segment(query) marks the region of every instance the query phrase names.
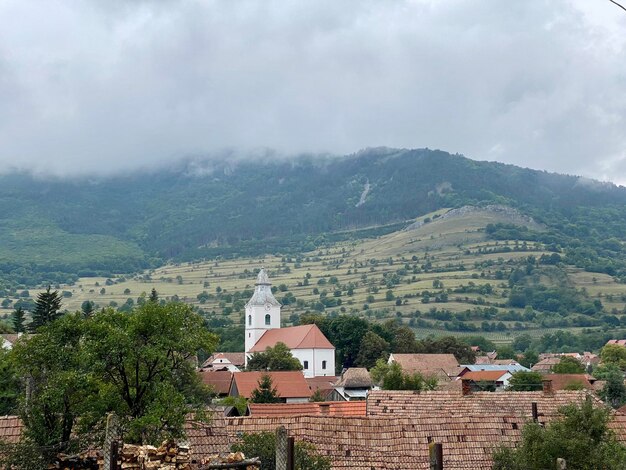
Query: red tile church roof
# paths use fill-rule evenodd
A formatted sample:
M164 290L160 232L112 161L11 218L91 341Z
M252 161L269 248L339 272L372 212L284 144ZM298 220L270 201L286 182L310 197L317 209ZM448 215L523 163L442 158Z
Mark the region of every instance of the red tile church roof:
M290 349L310 349L314 348L321 349L334 349L334 347L315 324L309 325L305 325L282 328L272 329L266 331L252 348L249 352L261 352L265 351L267 347L274 347L278 342L282 342Z

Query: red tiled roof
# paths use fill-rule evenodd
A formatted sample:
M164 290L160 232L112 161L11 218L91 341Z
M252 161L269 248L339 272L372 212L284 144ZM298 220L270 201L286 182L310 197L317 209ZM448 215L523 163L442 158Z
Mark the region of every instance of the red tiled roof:
M339 379L335 376L318 376L316 377L304 377L307 383L312 392L319 390L325 398L334 390L333 384Z
M583 388L588 389L594 389L593 385L589 380L589 376L586 374L550 374L545 376L544 380L549 380L552 382L552 386L553 390L565 390L569 385L578 384L576 383L582 384Z
M615 339L611 340L608 340L606 344L607 345L615 345L626 346L626 340L620 340Z
M201 369L198 373L204 385L212 387L215 392L219 395L226 395L229 393L231 385L233 372L227 371L202 371Z
M509 374L509 371L503 370L496 370L494 371L491 370L487 371L470 371L463 375L463 379L471 380L475 382L484 381L496 381L506 374Z
M275 371L267 373L272 377L273 385L281 398L309 398L312 393L301 371ZM233 372L233 382L231 389L236 386L239 396L250 398L251 393L258 385L260 378L268 372Z
M219 359L224 359L229 362L236 366L243 366L245 363L245 353L241 352L218 352L209 357L201 366L203 368L210 367L215 361L219 361Z
M305 325L282 328L271 329L266 331L249 352L261 352L265 351L267 347L274 347L278 342L282 342L290 349L334 349L334 347L323 334L315 324Z
M271 404L256 404L252 403L249 405L251 416L258 417L276 417L281 416L285 417L298 416L317 416L321 415L336 416L366 416L366 401L331 401L333 402L297 403L289 404L285 403Z
M532 366L531 370L538 372L550 372L555 364L559 364L561 360L560 357L550 357L540 361L536 364Z
M460 372L459 363L453 354L393 354L393 361L399 364L405 372L418 372L425 375L437 375L443 372L448 376L455 376Z
M0 440L9 443L15 443L19 441L23 429L23 425L19 417L15 416L0 416Z
M201 425L194 428L188 422L187 433L193 456L197 458L229 450L231 444L240 440L243 433L274 432L278 426L285 426L289 435L300 441L312 443L321 454L331 458L333 470L409 469L416 470L429 470L428 447L431 442L442 443L444 448L444 466L445 470L492 469L492 449L502 443L508 445L519 441L523 424L531 418L531 402L538 402L541 423L554 418L557 408L565 404L584 400L585 392L559 392L543 398L541 392L511 392L495 393L481 392L468 397L444 392L378 392L376 399L396 401L401 398L412 408L396 413L362 417L313 416L216 418L208 425ZM621 442L626 441L626 416L615 413L611 424ZM516 413L513 406L499 407L510 399L519 406L523 405L523 413ZM450 403L440 412L441 404ZM466 403L459 409L455 409L460 403Z

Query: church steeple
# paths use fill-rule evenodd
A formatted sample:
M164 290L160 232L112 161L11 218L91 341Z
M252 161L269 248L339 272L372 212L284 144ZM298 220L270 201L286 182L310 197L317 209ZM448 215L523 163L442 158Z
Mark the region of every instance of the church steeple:
M270 329L280 328L280 313L281 305L272 294L271 287L271 283L268 275L263 267L258 274L254 293L248 302L245 307L245 349L246 353L251 349L265 332Z

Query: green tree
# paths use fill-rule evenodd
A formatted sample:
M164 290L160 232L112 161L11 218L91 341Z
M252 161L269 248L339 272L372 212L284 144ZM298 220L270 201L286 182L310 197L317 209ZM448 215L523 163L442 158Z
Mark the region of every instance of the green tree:
M539 357L537 353L533 350L527 349L522 356L519 361L521 365L525 367L530 368L539 362Z
M604 363L606 364L601 364L593 370L593 375L596 379L601 380L608 380L611 375L618 374L624 374L620 368L617 364L613 363Z
M356 366L363 367L369 369L373 367L378 359L382 358L386 359L389 354L389 343L382 338L377 334L369 330L362 338L358 354L356 360Z
M97 315L87 318L80 312L67 315L39 329L37 335L15 345L12 352L19 374L29 381L31 392L20 413L26 426L26 436L40 446L46 446L54 452L72 450L67 446L76 438L91 436L100 431L107 412L115 412L121 420L124 441L158 443L164 438L182 436L186 414L196 412L201 420L208 394L197 376L191 360L200 349L212 353L218 338L203 328L203 319L188 306L181 304L160 305L149 302L144 306L123 314L107 308Z
M81 303L81 310L84 316L88 317L92 315L94 312L94 303L88 300L85 301Z
M149 301L156 302L158 302L159 298L158 294L155 288L152 288L149 298ZM181 279L181 284L182 282L182 277Z
M22 307L18 306L12 313L12 319L13 327L16 333L21 333L25 332L25 312Z
M415 391L430 390L435 390L438 383L437 377L427 377L417 373L404 373L400 365L397 363L388 364L385 359L379 359L371 370L370 373L372 380L385 390L411 390Z
M453 354L460 363L465 364L474 364L476 359L476 354L467 343L453 336L447 336L438 339L428 338L417 342L417 352L424 353Z
M272 377L268 374L263 374L259 380L257 388L253 389L251 393L250 402L255 403L278 403L281 401L277 391L273 384Z
M525 334L518 335L513 341L512 346L515 350L519 352L523 352L527 350L531 345L532 341L532 337L528 334L524 333Z
M626 404L626 387L624 384L624 377L622 372L618 370L612 372L605 378L606 382L599 394L602 399L611 406L616 409Z
M513 373L509 381L509 385L508 390L519 392L522 391L537 391L542 390L543 386L542 381L545 377L538 372L528 371L519 371Z
M230 449L234 452L242 452L248 457L259 457L261 461L261 470L275 470L276 450L276 438L274 433L265 432L254 434L243 434L240 442L232 445ZM296 470L331 470L331 461L326 457L319 454L314 445L306 442L295 442L295 449L294 462Z
M0 416L5 415L12 415L17 413L18 399L23 392L18 373L13 361L10 360L10 352L0 347Z
M626 370L626 347L618 345L611 344L603 347L600 353L600 356L603 364L615 364L620 367L621 370Z
M544 427L537 423L530 422L523 427L521 441L516 448L502 446L494 452L494 470L541 470L555 468L556 458L566 458L568 468L579 470L616 469L626 468L626 448L618 442L613 431L608 427L611 416L608 408L601 406L595 407L589 397L582 405L570 404L560 409L560 417Z
M497 348L498 359L516 359L517 354L513 348L509 345L503 345Z
M325 396L324 395L320 389L318 387L311 396L309 400L311 402L325 402L326 400Z
M576 359L572 357L566 356L562 356L560 362L552 367L553 372L557 374L581 374L585 373L585 369L583 365Z
M264 352L257 353L253 353L248 360L248 364L247 369L251 371L278 371L301 370L304 368L299 360L293 356L289 348L283 342L277 342L274 347L267 347Z
M40 327L53 321L60 316L61 300L57 290L52 291L49 285L45 291L38 294L35 307L32 313L32 321L29 326L32 332L36 332Z

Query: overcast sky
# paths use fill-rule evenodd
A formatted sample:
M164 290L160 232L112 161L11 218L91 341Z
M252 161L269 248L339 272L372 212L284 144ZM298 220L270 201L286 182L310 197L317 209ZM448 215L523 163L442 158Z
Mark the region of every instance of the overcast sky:
M256 149L271 148L285 155L301 152L351 153L366 147L438 148L481 160L493 160L626 183L626 12L606 0L416 0L412 1L168 0L0 0L0 169L31 169L40 173L108 173L164 164L183 157L211 155L228 148L243 156Z

